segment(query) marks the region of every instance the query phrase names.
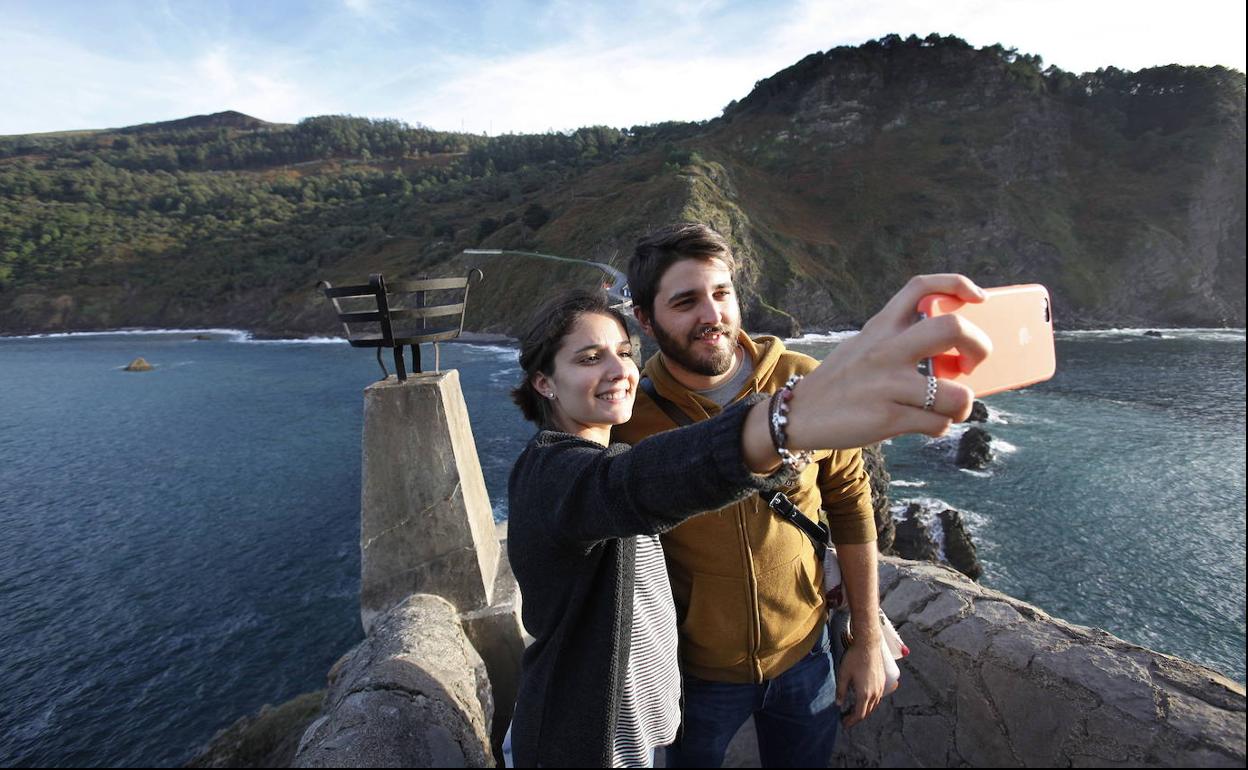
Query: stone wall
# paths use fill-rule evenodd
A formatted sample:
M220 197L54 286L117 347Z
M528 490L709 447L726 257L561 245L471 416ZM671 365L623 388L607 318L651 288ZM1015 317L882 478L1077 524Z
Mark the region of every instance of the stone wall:
M494 706L486 666L463 631L458 611L447 600L431 595L417 593L375 620L370 635L331 669L323 713L305 731L292 764L297 767L494 767L489 735Z
M1009 596L978 585L947 567L881 556L881 602L912 654L902 661L902 686L870 718L844 735L834 766L1106 766L1245 766L1245 688L1207 668L1125 642L1101 630L1069 624Z

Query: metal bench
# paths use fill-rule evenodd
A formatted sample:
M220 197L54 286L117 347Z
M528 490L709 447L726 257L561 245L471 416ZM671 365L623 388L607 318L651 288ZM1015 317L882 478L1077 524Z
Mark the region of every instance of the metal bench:
M421 373L421 343L434 343L435 371L439 371L440 361L438 342L458 337L462 331L470 280L476 275L478 282L484 279L481 270L473 268L463 278L436 278L399 282L387 285L382 274L371 274L367 285L335 287L325 280L316 284L333 304L349 344L354 347L377 348L377 361L388 378L389 373L382 359L381 348L392 348L397 377L401 382L407 379L402 347L411 345L413 373ZM461 301L448 304L429 305L426 300L429 292L461 291ZM357 300L356 305L365 304L363 310L344 310L341 300ZM377 324L378 330L354 332L352 324ZM399 295L411 295L413 300L410 306L399 306ZM429 325L433 319L438 325Z

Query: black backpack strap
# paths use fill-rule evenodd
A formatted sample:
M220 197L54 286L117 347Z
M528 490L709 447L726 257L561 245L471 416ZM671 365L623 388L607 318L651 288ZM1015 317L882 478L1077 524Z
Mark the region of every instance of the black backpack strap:
M777 492L771 495L760 492L760 496L767 505L780 516L804 532L812 542L817 556L821 561L830 541L830 535L826 525L821 522L812 521L801 512L783 492ZM694 421L673 402L659 394L652 380L644 375L639 382L639 386L662 411L679 427L691 425Z
M830 541L830 534L826 525L822 522L813 521L803 514L783 492L776 492L769 497L766 493L760 493L767 505L782 518L788 521L805 533L812 543L819 559L822 560Z

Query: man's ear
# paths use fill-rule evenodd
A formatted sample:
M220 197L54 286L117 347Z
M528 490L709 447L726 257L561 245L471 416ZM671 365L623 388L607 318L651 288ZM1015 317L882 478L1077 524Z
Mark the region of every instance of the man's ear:
M650 321L645 312L639 306L633 306L632 310L635 318L645 333L650 337L654 337Z

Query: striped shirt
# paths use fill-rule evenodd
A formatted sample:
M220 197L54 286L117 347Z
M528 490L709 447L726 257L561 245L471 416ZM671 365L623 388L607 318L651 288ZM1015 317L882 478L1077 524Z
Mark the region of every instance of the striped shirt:
M680 677L677 658L678 642L675 609L662 548L659 536L636 536L636 572L631 629L631 644L613 741L612 762L615 767L653 767L654 748L673 743L680 721Z

